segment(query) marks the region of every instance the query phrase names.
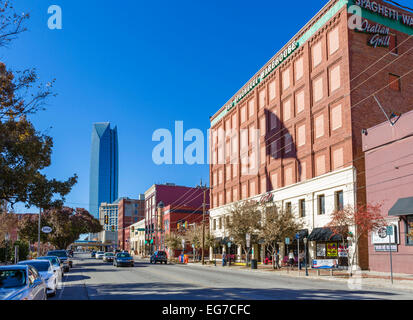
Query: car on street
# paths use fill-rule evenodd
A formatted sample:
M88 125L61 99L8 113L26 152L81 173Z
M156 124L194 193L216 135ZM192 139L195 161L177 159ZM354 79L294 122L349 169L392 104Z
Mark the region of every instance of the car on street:
M96 252L96 257L95 255L96 259L103 259L103 257L105 253L104 251L100 251Z
M153 255L150 257L150 261L151 265L152 263L156 264L158 261L162 264L163 263L167 264L167 255L165 251L155 251Z
M103 261L106 262L113 262L115 254L111 252L106 252L103 257Z
M62 264L60 260L57 256L44 256L40 257L37 257L36 260L50 260L50 261L52 264L53 269L56 270L58 281L59 282L61 282L64 275L64 272Z
M116 253L114 260L113 261L113 265L117 267L122 266L128 266L133 267L134 265L134 261L130 254L126 252Z
M96 252L94 249L92 252L91 250L91 258L95 258Z
M63 265L64 272L69 272L70 268L74 267L73 266L72 260L68 257L66 250L54 250L52 251L48 251L46 255L49 256L57 256L61 261Z
M6 266L0 266L0 300L47 300L47 288L45 283L37 271L37 270L29 265L8 265Z
M53 268L52 264L50 260L40 260L35 259L31 260L27 260L18 262L18 265L28 265L36 269L40 276L46 284L47 291L47 295L53 296L56 295L58 282L57 273Z

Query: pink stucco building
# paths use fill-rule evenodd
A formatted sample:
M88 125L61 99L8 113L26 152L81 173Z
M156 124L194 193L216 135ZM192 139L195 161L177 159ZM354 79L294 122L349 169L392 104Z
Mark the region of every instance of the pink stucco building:
M390 268L389 251L392 247L393 271L397 273L406 273L413 274L413 237L407 236L413 228L413 111L403 114L397 121L397 117L392 118L394 125L387 121L364 131L363 136L363 151L365 151L366 181L367 201L371 203L382 203L382 213L386 220L395 227L395 232L389 237L381 238L378 232L373 232L369 237L369 268L373 271L388 272Z

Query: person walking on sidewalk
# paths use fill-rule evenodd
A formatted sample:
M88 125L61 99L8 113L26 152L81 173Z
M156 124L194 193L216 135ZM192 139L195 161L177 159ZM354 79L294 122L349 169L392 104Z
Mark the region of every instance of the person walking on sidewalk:
M293 251L290 251L289 254L289 264L291 268L295 265L294 264L295 259Z
M281 269L279 262L280 262L279 252L276 252L275 255L275 266L277 269Z

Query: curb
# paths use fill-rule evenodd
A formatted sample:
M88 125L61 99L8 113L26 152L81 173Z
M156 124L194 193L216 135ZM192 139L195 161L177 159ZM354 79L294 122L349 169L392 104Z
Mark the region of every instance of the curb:
M401 290L413 293L413 280L411 286L403 284L383 284L383 282L378 283L376 282L371 282L366 278L356 277L352 278L356 280L361 279L364 285L368 287L374 287L383 289L396 290ZM342 279L335 277L325 276L300 276L293 274L284 273L272 273L274 276L281 277L286 276L291 278L302 279L306 279L314 281L325 281L342 282L340 283L348 282L349 279ZM228 272L234 270L246 272L255 272L262 273L271 274L271 272L265 271L266 270L239 268L217 266L219 269L215 270L220 270ZM188 266L210 267L217 268L213 265L206 265L189 263ZM375 279L378 280L385 280L391 282L387 279ZM410 281L409 279L404 281Z

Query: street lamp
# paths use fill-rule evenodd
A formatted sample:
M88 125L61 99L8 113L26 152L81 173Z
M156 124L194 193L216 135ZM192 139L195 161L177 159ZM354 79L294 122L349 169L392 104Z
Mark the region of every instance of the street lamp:
M303 240L305 248L305 255L304 259L305 263L306 276L308 276L308 272L307 259L307 241L308 241L307 237L304 237Z
M6 247L5 254L5 262L7 266L7 257L8 245L9 237L9 233L6 233L5 236Z

